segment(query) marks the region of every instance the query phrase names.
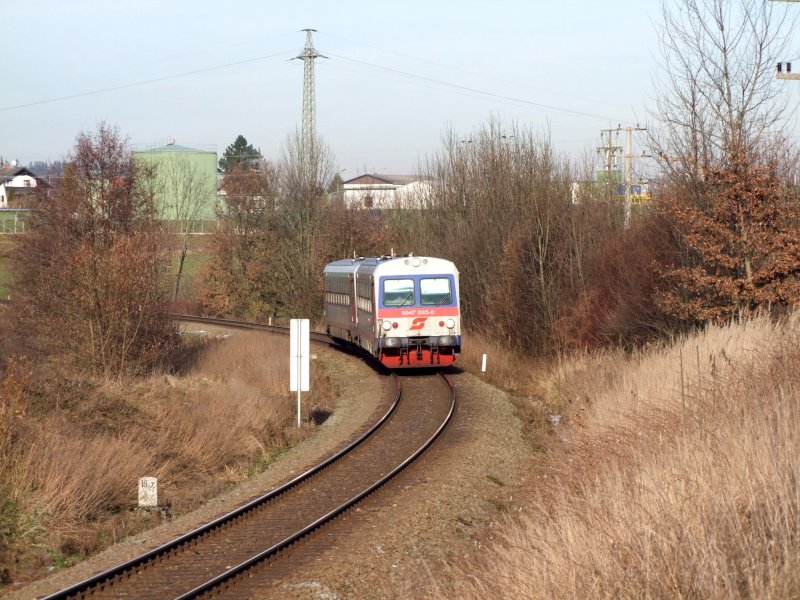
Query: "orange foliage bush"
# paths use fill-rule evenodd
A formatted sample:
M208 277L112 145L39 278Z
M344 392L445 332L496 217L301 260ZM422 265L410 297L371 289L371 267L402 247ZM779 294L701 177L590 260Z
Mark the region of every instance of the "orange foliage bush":
M722 322L741 311L760 307L791 306L800 300L800 209L794 189L782 185L774 164L761 164L754 158L739 151L721 166L707 169L704 179L691 186L674 185L660 198L660 212L671 222L674 237L682 249L680 264L664 269L662 273L666 286L655 298L663 310L686 322Z

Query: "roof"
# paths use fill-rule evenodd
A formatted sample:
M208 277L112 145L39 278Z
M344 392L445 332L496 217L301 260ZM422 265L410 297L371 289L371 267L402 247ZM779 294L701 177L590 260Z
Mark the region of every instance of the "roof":
M446 259L424 256L410 255L402 255L375 257L361 257L336 260L326 265L323 270L323 274L340 273L374 273L380 275L385 273L396 274L417 273L421 274L442 273L458 273L454 264Z
M426 178L416 175L404 175L382 174L363 174L343 182L342 185L351 184L380 184L405 185L423 180Z
M184 153L210 153L217 154L214 151L197 149L172 143L170 143L163 146L155 148L151 148L143 150L138 150L134 153L163 153L167 152Z
M37 175L31 171L26 167L22 167L0 166L0 180L4 181L8 181L18 176L23 175L27 175L36 179L40 179Z

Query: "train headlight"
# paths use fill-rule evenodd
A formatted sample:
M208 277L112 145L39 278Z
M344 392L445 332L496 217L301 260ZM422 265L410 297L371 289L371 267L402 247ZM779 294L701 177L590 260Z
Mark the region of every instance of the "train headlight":
M455 327L455 323L454 319L450 318L452 319L447 319L445 322L445 324L448 329L452 329Z
M382 324L382 326L383 330L388 331L391 329L391 322L387 320L384 320Z

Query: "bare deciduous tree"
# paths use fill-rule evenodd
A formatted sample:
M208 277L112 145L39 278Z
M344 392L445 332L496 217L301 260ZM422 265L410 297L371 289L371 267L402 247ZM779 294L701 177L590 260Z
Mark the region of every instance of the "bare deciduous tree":
M424 208L416 222L416 231L404 237L419 244L418 250L453 259L462 274L462 306L470 325L511 344L536 353L547 353L557 344L557 326L569 307L582 292L583 264L591 239L587 227L591 214L571 201L572 174L566 160L556 154L546 133L540 134L520 127L493 122L467 136L446 132L443 150L429 161L427 176L433 183L420 203ZM403 217L406 224L414 225L414 219Z
M278 177L276 169L268 162L262 161L256 170L245 164L235 165L226 172L222 185L224 200L220 210L220 228L213 234L209 259L203 270L204 285L199 298L206 310L214 314L256 319L265 316L275 316L281 308L271 267L279 238L279 218L277 210L277 193Z
M327 257L323 245L324 210L327 205L326 184L331 181L335 172L333 155L321 139L317 139L313 145L309 162L305 163L300 132L296 131L287 137L283 147L280 171L281 216L283 236L279 259L273 263L284 294L286 305L291 307L297 316L317 317L320 313L321 300L320 273Z
M700 178L704 169L712 167L746 149L754 149L774 140L775 127L785 116L784 103L774 79L774 69L786 46L786 34L789 29L785 9L773 3L760 0L680 0L675 3L662 2L662 22L658 31L663 63L660 77L656 82L656 108L652 117L661 126L652 128L651 144L666 173L671 176Z
M19 315L18 324L32 350L38 355L63 358L69 365L101 374L140 372L162 358L175 341L175 331L167 312L161 276L166 258L161 237L154 225L155 208L151 191L152 170L133 161L127 144L114 129L102 123L94 133L80 133L62 179L52 188L42 188L29 230L20 240L13 256L15 314Z

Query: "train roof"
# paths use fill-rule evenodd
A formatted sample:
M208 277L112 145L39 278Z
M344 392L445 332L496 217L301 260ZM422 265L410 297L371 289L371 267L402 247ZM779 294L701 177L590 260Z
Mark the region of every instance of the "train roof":
M416 256L411 254L400 256L362 257L337 260L330 263L324 268L324 273L342 273L371 272L379 275L389 273L418 273L422 274L441 273L458 273L454 264L448 260L434 257Z

